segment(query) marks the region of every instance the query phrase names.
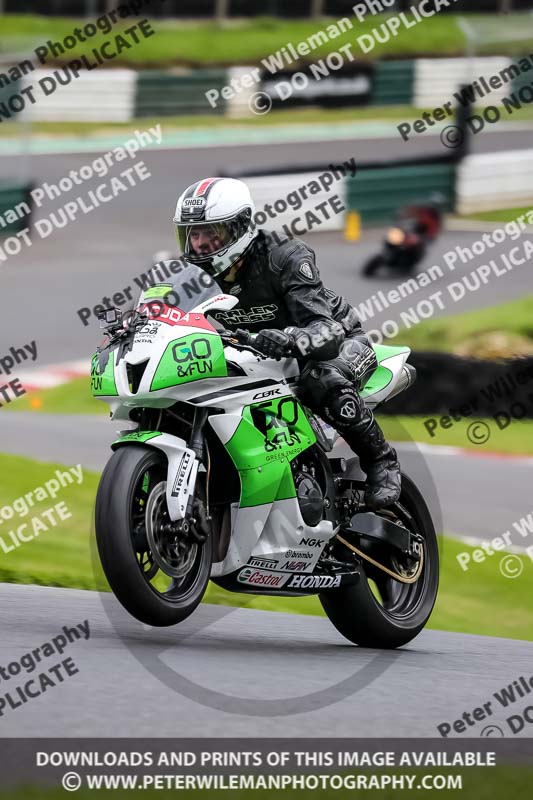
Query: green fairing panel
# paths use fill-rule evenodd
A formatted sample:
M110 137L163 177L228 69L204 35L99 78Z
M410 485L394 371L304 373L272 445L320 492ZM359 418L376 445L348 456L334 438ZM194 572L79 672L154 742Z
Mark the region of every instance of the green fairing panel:
M360 394L363 398L383 390L389 385L393 377L392 371L386 367L382 365L383 361L396 355L406 353L410 353L410 349L406 347L394 347L382 345L374 345L373 348L375 350L378 361L378 367L367 382Z
M172 284L164 283L166 284L157 284L145 290L142 295L142 300L159 299L166 297L173 289Z
M316 437L302 408L292 396L253 404L244 409L241 422L226 447L241 477L241 508L269 503L277 500L295 497L296 493L290 463L298 455L316 442Z
M118 392L116 387L114 371L114 350L109 355L106 366L102 374L99 373L98 355L94 353L91 364L91 391L94 397L99 397L118 396Z
M145 443L153 439L162 435L161 432L139 431L134 431L136 432L126 433L112 443L112 449L119 445L129 443Z
M228 375L223 342L217 334L204 333L186 335L169 343L157 368L150 387L150 391L157 391L186 383L209 378L224 377Z

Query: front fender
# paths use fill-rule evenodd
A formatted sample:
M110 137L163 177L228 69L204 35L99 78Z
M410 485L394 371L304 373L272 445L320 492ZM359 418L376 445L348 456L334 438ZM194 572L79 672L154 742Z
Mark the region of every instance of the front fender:
M200 463L196 456L195 452L187 447L185 440L166 433L145 431L125 432L111 445L112 449L139 444L156 448L164 452L168 461L166 496L169 515L172 521L183 519L186 515L189 499L194 496L197 474Z

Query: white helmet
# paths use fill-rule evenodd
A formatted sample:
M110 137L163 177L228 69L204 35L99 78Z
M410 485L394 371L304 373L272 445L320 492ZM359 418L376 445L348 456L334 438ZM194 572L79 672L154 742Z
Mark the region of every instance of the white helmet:
M208 178L193 184L179 197L174 218L178 241L183 255L186 260L198 265L213 277L224 273L246 253L257 236L258 232L254 221L255 207L248 186L242 181L226 178Z

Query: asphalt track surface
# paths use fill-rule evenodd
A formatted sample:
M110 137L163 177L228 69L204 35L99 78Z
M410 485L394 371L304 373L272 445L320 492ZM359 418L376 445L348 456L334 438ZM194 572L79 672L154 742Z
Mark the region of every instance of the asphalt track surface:
M404 471L414 479L430 506L437 531L458 536L486 540L500 535L511 528L513 521L517 521L531 512L531 460L523 459L478 458L468 453L457 453L446 448L428 447L420 449L413 443L398 443L397 447ZM117 424L94 416L67 416L10 412L0 416L0 437L2 451L40 460L69 465L81 464L85 469L101 471L111 454L109 445L116 438ZM348 457L352 455L347 445L341 443L336 448L335 455ZM517 545L524 541L516 533L512 542Z
M444 149L436 137L424 137L406 145L396 139L319 142L173 150L144 151L141 157L153 177L43 240L34 234L32 246L1 264L0 329L1 350L36 339L40 366L91 355L101 336L94 316L85 328L76 312L83 307L93 307L105 297L120 291L150 266L154 251L175 249L172 217L177 195L188 183L206 175L287 165L326 164L354 157L360 161L443 153ZM358 305L381 289L389 290L403 280L382 278L368 281L358 275L362 263L380 247L382 231L368 230L359 244L345 242L341 233L319 233L306 236L316 253L324 282ZM442 254L458 245L467 247L481 237L480 233L450 231L431 249L421 271L436 263L442 267L445 276L369 320L365 325L369 330L389 319L397 321L401 312L457 280L488 261L486 256L480 256L450 272L443 263ZM444 309L435 308L437 316L493 305L516 298L531 290L531 276L527 267L516 268L502 277L493 278L476 292L468 292L460 303L447 299ZM35 184L56 183L71 170L91 163L98 154L82 154L33 156L29 172ZM532 137L528 131L473 137L474 152L531 147ZM0 176L20 175L23 162L15 157L0 157ZM42 206L35 218L42 218L78 195L74 191ZM512 243L505 243L490 252L490 258L509 250ZM132 164L129 160L116 165L106 180ZM99 185L101 178L80 186L84 192Z
M7 709L0 719L0 736L202 736L278 736L415 737L440 736L436 727L493 700L493 715L471 726L462 737L487 735L486 726L495 725L511 737L505 718L527 706L527 698L504 710L491 696L520 676L530 676L533 643L426 630L405 648L391 652L357 648L341 637L327 619L205 605L181 625L168 629L148 629L128 617L111 595L43 587L0 585L2 616L2 665L14 661L58 635L63 625L74 627L88 619L91 636L71 643L60 658L71 657L80 672L17 709ZM61 661L54 655L46 666ZM9 691L7 680L1 691ZM528 736L527 726L520 736Z
M59 634L60 627L90 620L91 640L74 644L64 653L74 658L80 673L53 690L0 718L0 736L138 736L298 736L305 735L426 737L438 735L436 726L490 700L493 693L530 670L533 643L426 631L407 647L391 653L357 649L342 638L325 619L204 605L181 627L159 631L147 630L122 611L112 596L42 587L2 585L0 591L2 614L2 665ZM153 178L43 241L1 267L0 350L36 339L40 366L90 354L99 338L97 325L84 328L75 313L79 307L96 305L103 295L119 291L149 266L153 251L174 248L171 217L178 190L196 178L221 172L290 164L327 163L354 156L359 160L395 157L440 151L437 141L427 136L410 149L397 141L365 141L147 152L142 156ZM530 509L530 465L521 461L505 462L505 482L501 461L440 453L418 454L409 448L401 450L401 460L429 498L438 529L483 538L498 536ZM0 417L2 451L99 469L106 458L114 427L100 419L11 414ZM357 303L381 288L393 288L394 282L361 280L357 267L379 245L380 231L373 231L359 245L346 244L338 233L310 236L325 282ZM519 297L531 289L531 279L526 270L517 269L440 313L465 311ZM95 155L35 156L30 167L34 182L54 181L94 159ZM483 151L530 147L531 134L477 136L473 148ZM468 245L480 236L474 233L447 233L430 254L423 270L456 244ZM484 726L495 723L509 736L502 708L494 716L468 730L467 735L483 735ZM17 158L0 159L1 176L18 172ZM485 262L481 257L453 274L455 280ZM434 284L416 295L418 301L440 287ZM412 304L408 301L394 307L396 313ZM45 215L61 203L42 208Z

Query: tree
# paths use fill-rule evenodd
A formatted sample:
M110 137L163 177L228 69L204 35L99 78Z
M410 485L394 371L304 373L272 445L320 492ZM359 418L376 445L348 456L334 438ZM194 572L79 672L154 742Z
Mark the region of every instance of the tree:
M229 0L216 0L216 4L215 13L217 20L223 20L228 17L229 9Z
M311 17L314 19L324 16L324 0L311 0Z

